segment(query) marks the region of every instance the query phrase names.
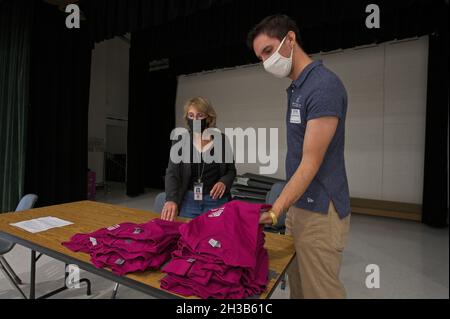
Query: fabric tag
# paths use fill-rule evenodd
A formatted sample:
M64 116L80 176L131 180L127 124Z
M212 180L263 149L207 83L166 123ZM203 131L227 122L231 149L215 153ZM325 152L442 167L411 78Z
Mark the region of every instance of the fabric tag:
M221 208L211 210L210 214L207 216L211 218L213 217L217 217L221 216L222 212L223 214L224 209L223 207Z
M92 237L89 238L89 239L93 246L96 246L98 244L96 238Z
M218 241L214 239L210 239L208 243L213 247L215 248L219 248L221 247L221 243Z
M295 124L301 124L301 118L300 109L295 109L294 107L291 111L290 123Z
M125 262L125 260L120 258L116 260L115 263L115 264L119 265L123 265Z
M110 231L111 231L116 229L120 227L121 226L117 224L112 226L111 226L106 229Z

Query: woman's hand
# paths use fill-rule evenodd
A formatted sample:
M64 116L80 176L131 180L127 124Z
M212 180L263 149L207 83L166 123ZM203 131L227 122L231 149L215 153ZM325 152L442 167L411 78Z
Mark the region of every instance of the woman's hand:
M225 193L226 189L226 185L222 182L219 182L215 184L210 193L210 196L214 199L221 199Z
M164 220L169 221L173 221L178 214L178 206L175 202L171 201L167 201L164 206L161 215L161 219Z

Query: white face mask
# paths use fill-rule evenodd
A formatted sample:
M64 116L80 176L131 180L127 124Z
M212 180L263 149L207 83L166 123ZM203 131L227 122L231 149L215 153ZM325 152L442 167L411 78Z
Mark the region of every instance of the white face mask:
M293 47L289 58L282 56L279 52L283 44L286 39L286 36L282 41L276 52L269 57L263 64L266 71L272 74L276 77L281 78L287 77L290 74L292 67Z

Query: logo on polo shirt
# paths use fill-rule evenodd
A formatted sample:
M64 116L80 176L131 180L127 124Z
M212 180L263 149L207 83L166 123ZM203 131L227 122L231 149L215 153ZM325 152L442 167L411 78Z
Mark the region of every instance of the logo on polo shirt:
M308 197L307 200L308 203L314 203L314 200L313 199Z
M302 97L301 95L299 96L295 99L295 102L292 102L292 107L295 108L302 108L302 106L303 106L301 102Z

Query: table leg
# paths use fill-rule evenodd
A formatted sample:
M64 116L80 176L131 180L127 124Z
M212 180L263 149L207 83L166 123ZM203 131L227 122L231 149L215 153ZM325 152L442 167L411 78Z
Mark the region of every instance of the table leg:
M35 288L36 264L36 251L32 250L31 251L31 261L30 280L30 299L35 299Z

